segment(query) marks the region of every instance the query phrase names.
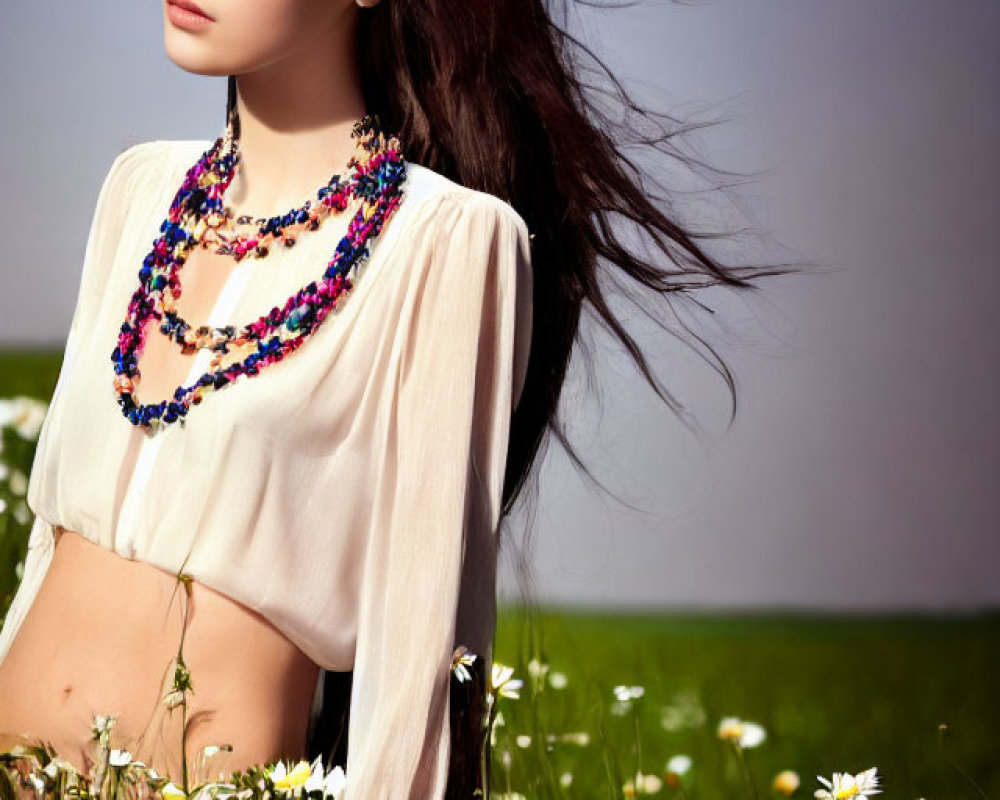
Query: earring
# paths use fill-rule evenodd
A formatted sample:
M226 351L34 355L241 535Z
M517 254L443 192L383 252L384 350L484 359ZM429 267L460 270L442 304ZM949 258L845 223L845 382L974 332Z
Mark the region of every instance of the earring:
M356 0L357 5L363 8L371 8L378 4L381 0Z

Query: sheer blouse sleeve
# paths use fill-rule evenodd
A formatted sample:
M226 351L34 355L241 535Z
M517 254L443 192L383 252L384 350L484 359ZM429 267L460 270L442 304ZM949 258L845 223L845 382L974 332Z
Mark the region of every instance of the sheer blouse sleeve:
M364 562L348 732L345 800L441 800L445 795L450 752L449 695L452 653L457 644L466 644L488 664L495 619L495 549L510 420L523 380L530 321L530 258L526 223L510 206L489 194L459 191L433 198L433 215L406 267L411 290L399 325L403 335L394 377L396 394L388 420L390 444L374 490L374 508Z
M80 337L93 323L103 290L109 278L110 267L117 244L121 238L139 167L157 152L156 142L144 142L129 147L115 157L104 177L95 204L78 279L78 291L58 378L50 400L50 407L56 403L65 378L72 368L77 352ZM29 536L23 575L6 616L0 638L0 662L4 659L44 577L52 554L52 533L44 520L36 515ZM44 421L40 436L45 436L47 427ZM41 439L35 454L41 450Z

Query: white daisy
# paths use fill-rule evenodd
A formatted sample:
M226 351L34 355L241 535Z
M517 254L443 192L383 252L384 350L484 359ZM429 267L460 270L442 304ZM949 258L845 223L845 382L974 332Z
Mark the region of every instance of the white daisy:
M534 686L537 687L544 685L549 669L549 664L540 661L536 658L532 658L527 664L527 668L532 680Z
M670 758L667 762L665 768L668 773L672 773L678 776L682 775L688 772L692 764L692 759L688 756L681 753Z
M814 796L820 800L847 800L847 798L856 798L860 800L881 792L878 782L877 767L873 767L855 775L848 773L834 773L832 782L818 775L817 779L827 788L815 790Z
M783 770L775 775L773 779L772 785L775 791L782 795L789 796L797 790L800 784L800 779L798 774L792 770Z
M109 733L112 727L116 724L117 718L113 715L98 715L94 714L91 726L91 731L94 738L98 738L102 734Z
M306 793L319 789L322 789L324 781L324 774L321 756L317 756L312 763L310 775L305 782L303 787Z
M344 796L345 788L347 784L346 774L343 768L338 764L326 776L323 787L324 797L334 798L332 800L343 800Z
M562 689L566 687L568 682L566 675L561 672L554 671L549 674L549 683L552 688L557 689Z
M17 522L22 525L26 525L31 519L31 513L23 498L18 500L18 501L14 508L13 515Z
M766 732L764 728L756 723L731 716L721 719L717 731L719 738L732 741L744 749L759 746L766 738Z
M10 472L8 485L12 493L19 495L24 495L27 489L28 483L27 477L22 470L14 468Z
M169 782L159 790L161 795L165 800L184 800L187 796L183 791L172 782Z
M170 690L164 697L162 702L165 705L167 709L172 709L181 704L184 699L184 693L180 690Z
M512 679L513 668L495 662L492 667L491 684L494 691L500 696L515 699L519 698L519 691L523 685L523 681L519 679Z
M477 656L466 648L463 644L454 650L451 668L460 682L471 681L472 676L468 669L474 663Z
M614 687L614 694L619 701L624 702L644 696L644 688L641 686L631 686L619 685Z
M48 408L47 404L30 397L21 396L8 399L0 399L0 427L12 427L22 439L29 440L36 439Z

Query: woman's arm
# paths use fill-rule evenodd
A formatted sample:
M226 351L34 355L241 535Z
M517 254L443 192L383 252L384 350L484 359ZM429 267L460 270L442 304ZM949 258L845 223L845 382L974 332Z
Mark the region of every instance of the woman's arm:
M72 369L81 333L90 327L108 278L112 261L123 232L126 215L139 167L153 157L163 143L147 142L131 146L116 156L104 178L98 194L84 253L76 300L58 379L50 401L50 410L57 400L66 375ZM36 515L32 524L22 578L0 631L0 662L4 659L17 632L32 603L51 560L53 532L47 522ZM46 425L44 421L39 436L39 448L46 433Z
M492 637L495 610L495 532L498 521L512 407L524 375L515 375L517 344L530 320L528 231L522 218L508 205L487 194L462 191L435 198L433 225L407 267L414 287L402 319L391 321L406 330L395 376L396 394L389 419L391 460L378 476L362 585L348 737L346 800L441 800L445 794L450 750L449 709L450 667L453 650L464 635L457 624L460 589L465 603L471 578L477 611L467 632L478 639L474 652Z

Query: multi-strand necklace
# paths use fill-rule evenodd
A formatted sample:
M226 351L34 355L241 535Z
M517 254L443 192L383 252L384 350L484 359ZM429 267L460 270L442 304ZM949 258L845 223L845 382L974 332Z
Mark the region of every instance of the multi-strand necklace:
M139 270L139 287L133 294L111 358L115 369L114 387L122 412L133 424L154 430L185 418L191 405L200 403L205 392L221 389L242 375L251 376L298 348L317 330L326 316L354 285L348 273L369 257L371 245L402 200L406 168L398 137L381 133L376 116L366 115L356 122L351 134L366 155L349 159L347 179L337 174L317 192L317 205L310 201L277 217L255 219L241 215L236 222L256 225L255 234L226 236L221 231L231 223L233 213L221 200L236 171L241 156L230 134L220 136L187 172L150 251ZM190 251L199 246L237 259L265 257L279 239L286 248L294 245L295 237L287 232L293 226L302 225L314 232L330 213L344 210L354 198L362 201L320 279L311 281L266 314L240 328L200 326L194 329L176 310L181 292L180 274ZM178 344L185 356L203 348L215 351L209 370L188 386L179 385L171 398L158 403L138 404L134 394L140 380L139 360L151 320L160 322L159 330ZM221 368L221 360L230 349L255 348L246 358Z

